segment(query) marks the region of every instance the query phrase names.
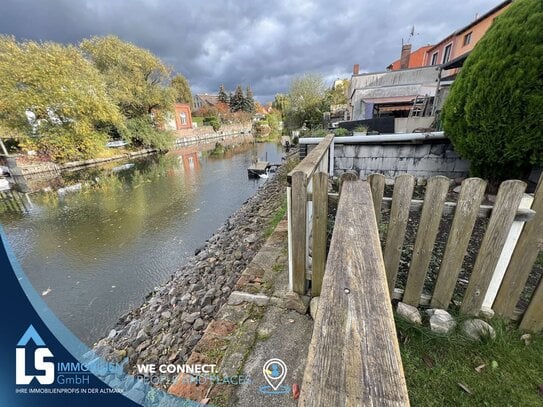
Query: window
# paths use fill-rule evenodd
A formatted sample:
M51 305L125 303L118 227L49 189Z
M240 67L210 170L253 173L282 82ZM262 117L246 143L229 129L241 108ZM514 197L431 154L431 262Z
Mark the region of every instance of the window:
M467 46L471 42L472 32L467 33L464 37L463 44L463 46Z
M181 112L179 115L180 117L180 121L181 125L186 125L187 123L187 117L185 112Z
M436 65L438 60L438 52L436 52L432 54L431 61L431 65Z
M449 61L451 54L452 47L452 43L450 43L445 47L444 51L442 63L443 64L447 63Z

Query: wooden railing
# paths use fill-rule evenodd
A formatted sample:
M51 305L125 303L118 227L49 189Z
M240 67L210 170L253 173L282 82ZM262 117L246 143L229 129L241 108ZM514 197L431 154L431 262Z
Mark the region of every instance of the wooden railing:
M423 201L412 199L415 181L412 175L404 174L396 177L392 198L383 198L384 176L374 173L369 179L373 194L373 203L376 213L380 214L382 207L390 208L390 213L384 250L384 258L390 294L404 302L416 306L424 302L434 307L447 309L453 297L465 255L478 217L490 218L480 245L467 287L461 299L460 311L465 314L477 315L483 307L492 309L499 315L512 319L518 312L516 306L537 258L543 238L543 188L539 188L533 199L524 193L527 184L517 180L504 181L500 186L494 206L481 205L487 182L477 178L469 178L463 181L457 203L445 202L450 183L449 178L438 176L429 179ZM442 258L432 260L439 262L440 267L431 293L423 291L440 223L443 216L455 212ZM404 291L397 289L396 283L409 217L415 210L421 213ZM541 283L532 296L521 323L521 328L534 331L543 329L543 283Z
M343 185L324 277L323 284L305 371L299 405L307 406L408 406L409 402L395 327L391 303L370 187L366 181L348 181Z
M333 141L333 135L329 135L322 140L288 175L289 186L287 188L287 205L289 229L288 239L289 251L289 275L290 289L300 294L304 294L306 290L306 279L312 279L312 293L320 293L326 258L326 235L328 204L327 198L328 190L328 179L330 156L330 147Z

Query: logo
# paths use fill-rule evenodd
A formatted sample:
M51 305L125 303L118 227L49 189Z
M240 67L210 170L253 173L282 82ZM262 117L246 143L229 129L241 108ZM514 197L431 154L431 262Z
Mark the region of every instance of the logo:
M264 385L260 387L260 392L267 394L285 394L290 392L290 386L281 386L284 381L288 370L286 364L280 359L275 358L269 360L264 364L263 369L263 374L269 386Z
M32 325L30 325L24 334L20 339L16 346L16 385L27 385L31 383L34 378L36 378L40 384L45 385L53 384L55 379L55 372L54 363L45 361L46 358L54 357L52 353L46 346L44 342ZM37 371L42 371L45 373L41 375L26 375L26 346L31 339L37 347L34 351L34 369Z

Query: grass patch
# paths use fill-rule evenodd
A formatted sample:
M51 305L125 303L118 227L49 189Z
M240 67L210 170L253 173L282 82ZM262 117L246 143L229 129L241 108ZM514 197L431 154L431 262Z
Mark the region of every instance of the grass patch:
M284 198L280 206L272 218L271 218L265 231L265 237L268 238L273 232L279 223L284 217L286 215L287 207L287 203L286 198Z
M396 322L400 341L400 347L411 405L416 406L528 406L543 405L543 397L539 393L539 386L543 384L543 338L541 334L532 336L532 344L526 345L520 339L522 332L500 320L492 321L497 335L496 340L481 343L473 342L456 332L447 337L434 334L427 328L414 326L399 318ZM479 373L474 369L485 364ZM471 394L462 389L459 384L465 386Z

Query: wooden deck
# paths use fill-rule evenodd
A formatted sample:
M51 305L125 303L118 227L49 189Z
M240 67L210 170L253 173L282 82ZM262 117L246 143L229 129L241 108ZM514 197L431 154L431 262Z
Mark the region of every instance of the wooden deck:
M254 163L249 167L248 168L248 176L251 177L257 177L262 174L266 173L266 171L270 166L269 162L267 161L260 161L260 160L255 163Z

